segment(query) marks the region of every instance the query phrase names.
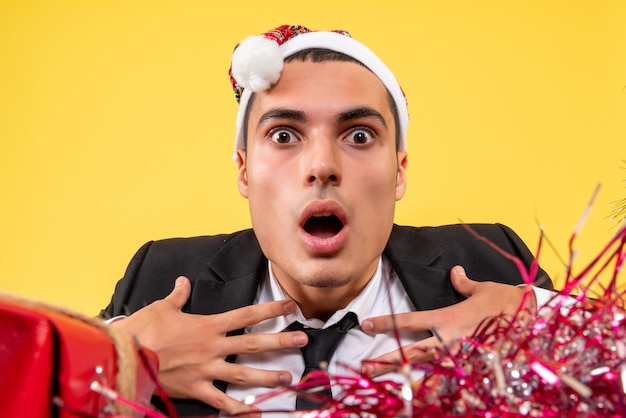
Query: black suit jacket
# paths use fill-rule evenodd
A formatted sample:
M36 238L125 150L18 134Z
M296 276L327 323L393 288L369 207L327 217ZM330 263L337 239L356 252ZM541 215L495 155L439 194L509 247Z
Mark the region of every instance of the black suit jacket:
M215 314L252 304L260 281L266 273L267 261L252 230L244 230L233 234L170 239L150 242L141 247L131 261L124 276L118 283L110 303L103 313L105 317L131 313L156 300L164 298L171 292L176 278L184 274L192 282L192 293L183 311L198 314ZM516 285L524 282L514 262L499 254L485 242L476 238L462 225L450 225L438 227L411 227L394 225L390 238L384 252L417 310L432 310L457 303L465 299L453 289L449 279L450 269L457 264L463 265L470 279L482 281L493 281ZM529 268L533 258L531 252L514 232L504 225L472 224L470 228L508 253L517 257ZM218 412L199 401L175 400L181 415L208 415ZM551 288L552 284L546 273L539 269L536 282L539 286ZM227 384L220 382L217 386L224 390Z

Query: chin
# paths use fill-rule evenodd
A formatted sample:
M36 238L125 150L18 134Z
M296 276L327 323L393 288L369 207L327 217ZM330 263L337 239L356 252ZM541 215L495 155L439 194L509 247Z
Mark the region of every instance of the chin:
M343 287L349 284L354 280L352 275L347 276L346 273L341 273L331 274L327 271L325 271L318 275L310 276L303 279L299 282L307 286L318 288L326 288L330 289Z
M318 279L305 281L304 284L308 286L317 288L330 289L339 288L345 285L345 282L339 281L333 278L327 279Z

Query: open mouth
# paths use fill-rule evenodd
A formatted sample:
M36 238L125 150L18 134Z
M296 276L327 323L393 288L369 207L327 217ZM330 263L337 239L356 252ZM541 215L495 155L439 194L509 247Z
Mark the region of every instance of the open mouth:
M321 214L317 214L312 216L307 219L303 227L306 232L311 235L320 238L329 238L339 233L343 228L343 222L338 217L333 214L327 213L323 213Z

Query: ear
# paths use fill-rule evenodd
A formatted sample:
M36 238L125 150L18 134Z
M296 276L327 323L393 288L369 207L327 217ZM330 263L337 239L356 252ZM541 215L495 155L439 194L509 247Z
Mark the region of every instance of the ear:
M406 189L406 181L407 183L406 174L406 170L408 162L408 156L406 151L398 151L397 155L398 167L397 177L396 184L396 201L399 201L404 196Z
M246 157L246 153L245 149L237 149L237 154L238 176L238 186L240 194L244 197L248 199L248 185L247 172Z

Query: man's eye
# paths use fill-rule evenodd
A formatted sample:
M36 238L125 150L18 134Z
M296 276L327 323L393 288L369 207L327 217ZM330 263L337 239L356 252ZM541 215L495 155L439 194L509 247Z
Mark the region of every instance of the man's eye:
M349 134L348 139L351 143L358 144L365 144L371 141L372 140L372 136L370 132L363 130L355 130Z
M271 137L272 141L281 144L286 144L295 142L296 139L294 134L289 131L285 130L278 130L280 131L272 132Z

